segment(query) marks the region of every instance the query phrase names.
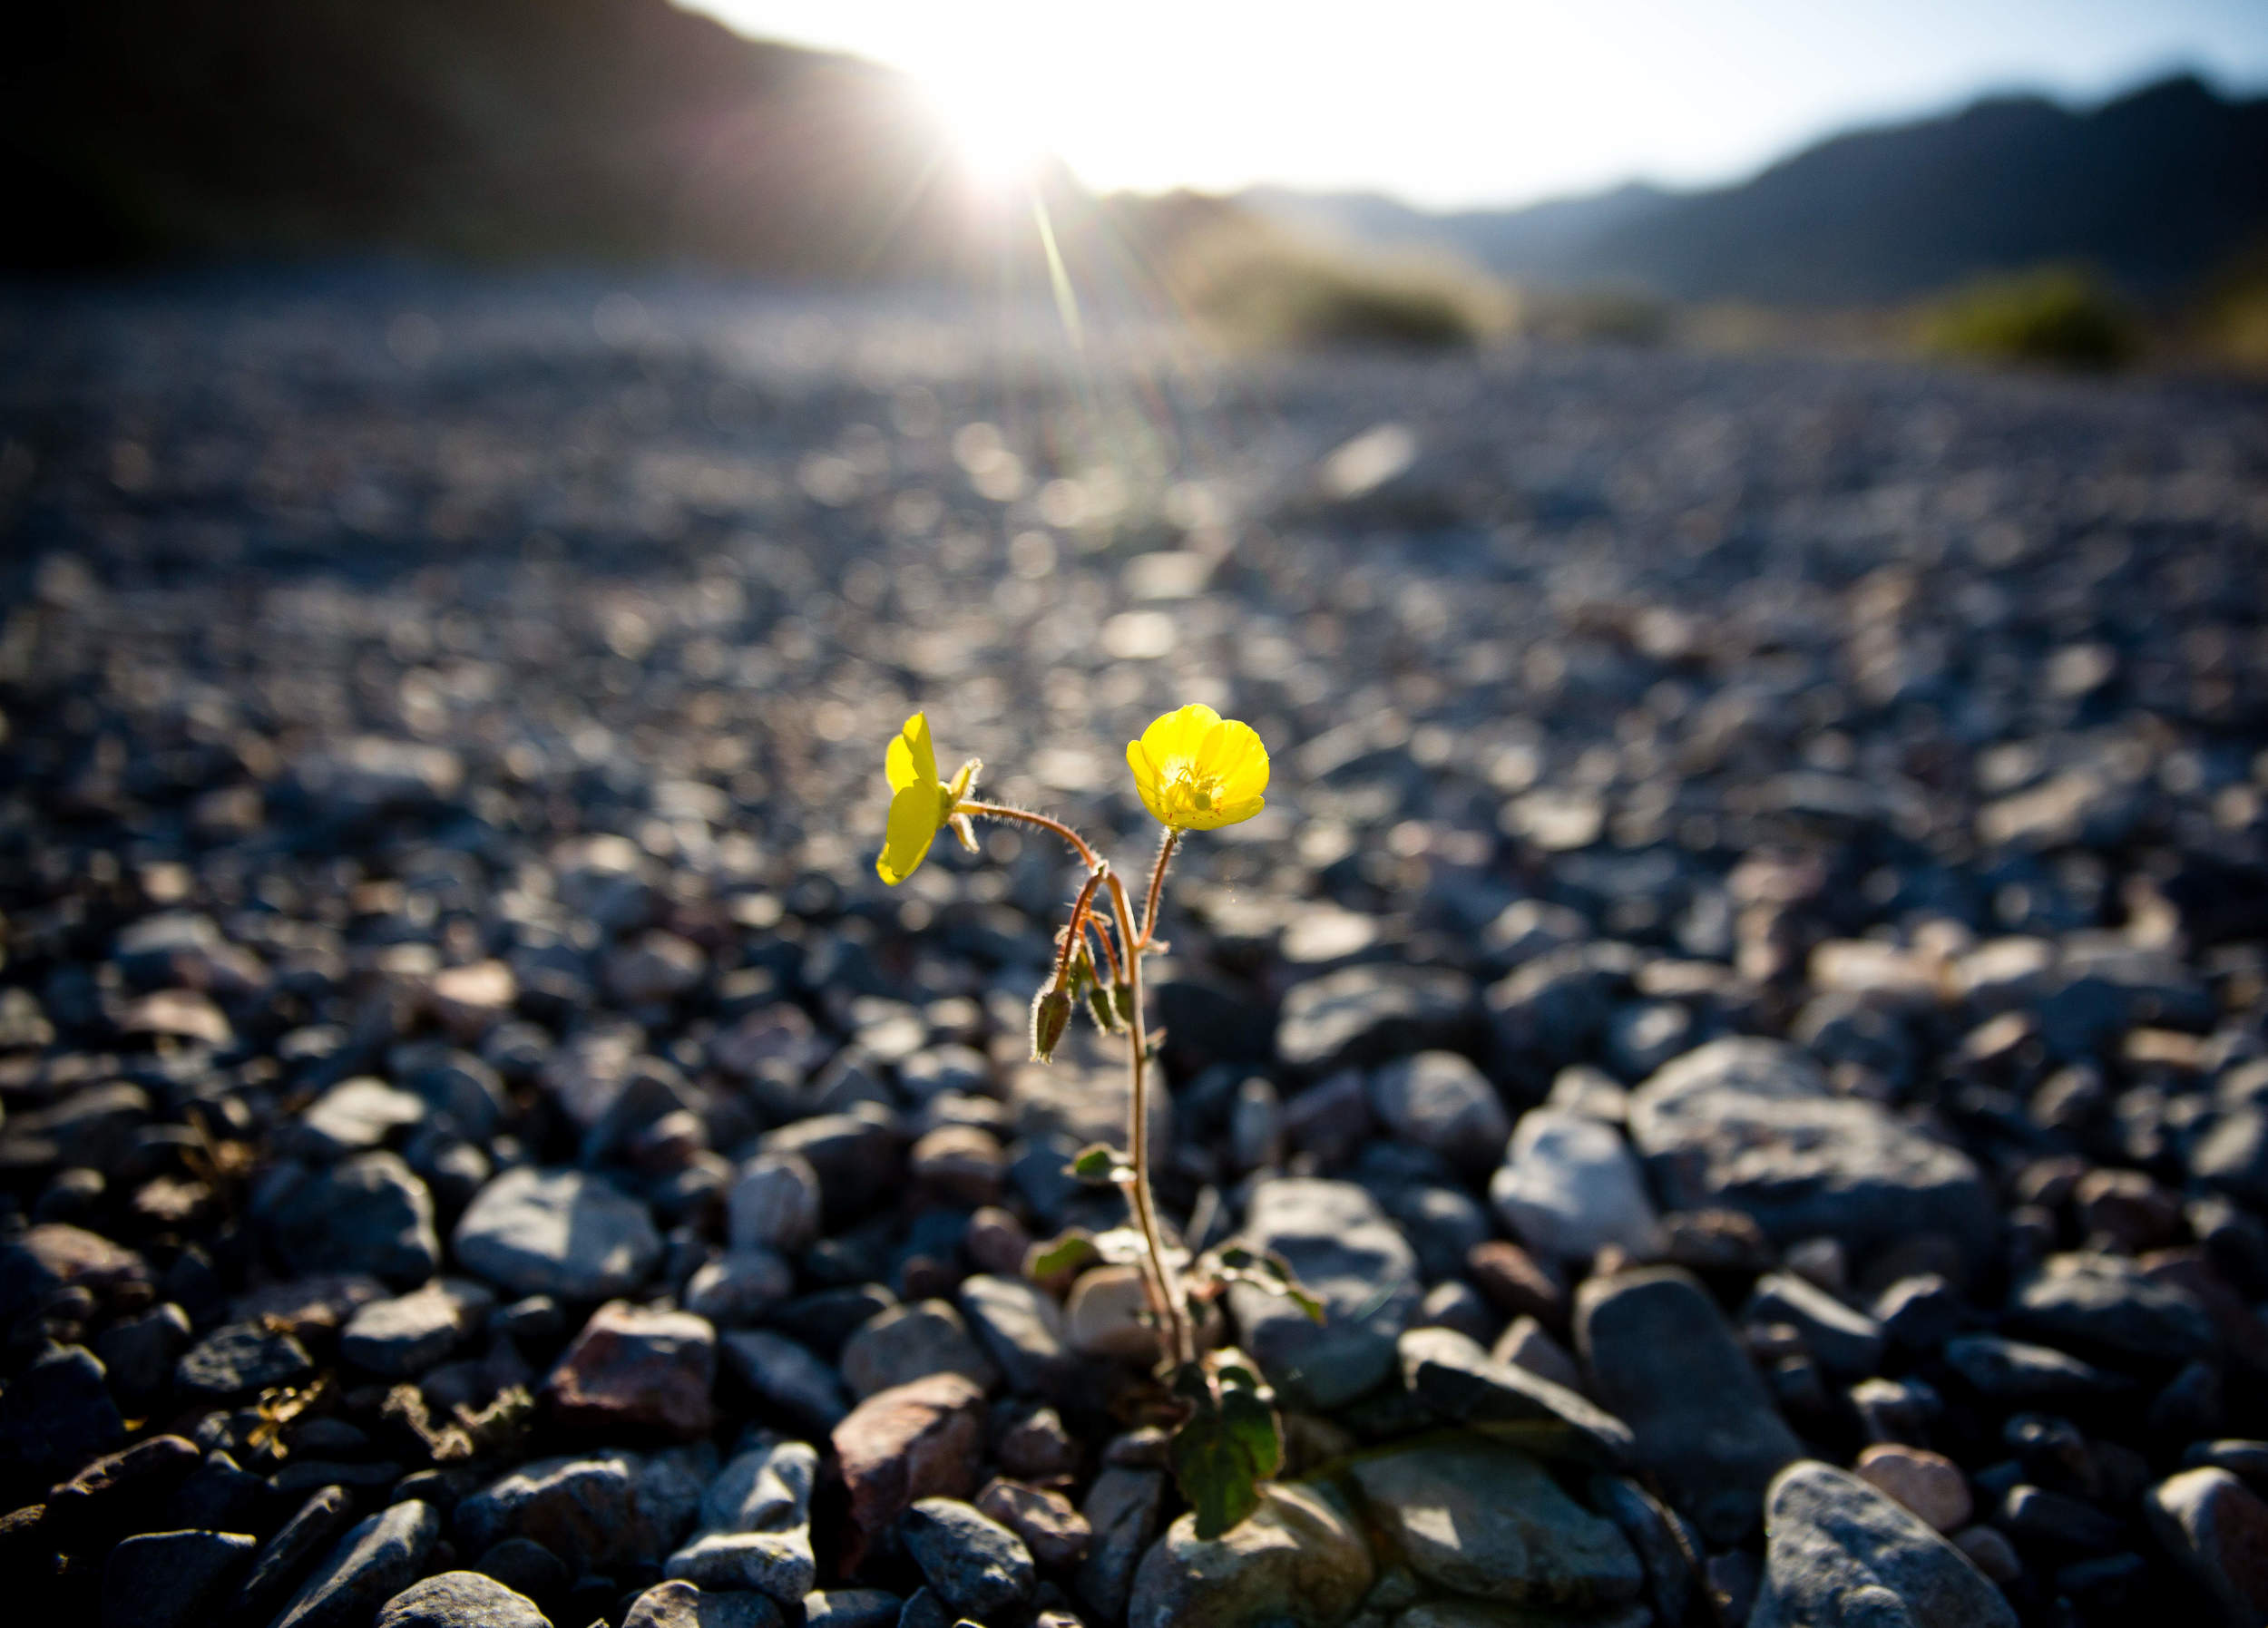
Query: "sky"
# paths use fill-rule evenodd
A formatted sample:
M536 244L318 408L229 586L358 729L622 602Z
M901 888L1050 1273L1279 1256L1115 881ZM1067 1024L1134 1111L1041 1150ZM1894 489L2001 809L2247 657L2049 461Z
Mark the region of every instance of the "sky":
M1147 0L1115 5L1087 0L680 0L752 34L850 52L908 71L947 117L977 162L1005 173L1051 151L1095 189L1227 190L1255 182L1385 192L1432 208L1516 204L1642 179L1677 186L1734 180L1815 138L1856 126L1947 109L1989 91L2035 90L2087 103L2183 67L2233 91L2268 89L2268 0Z

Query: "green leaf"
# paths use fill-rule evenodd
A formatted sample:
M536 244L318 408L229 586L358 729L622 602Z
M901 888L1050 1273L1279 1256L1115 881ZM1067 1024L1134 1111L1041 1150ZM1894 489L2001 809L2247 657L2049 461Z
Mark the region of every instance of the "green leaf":
M1280 1429L1265 1384L1237 1350L1214 1353L1210 1375L1198 1364L1184 1365L1173 1387L1192 1409L1172 1439L1170 1456L1177 1481L1193 1512L1197 1535L1202 1540L1215 1539L1237 1526L1258 1506L1263 1485L1281 1468L1283 1453Z
M1117 1172L1124 1167L1123 1160L1117 1151L1100 1143L1083 1147L1067 1168L1079 1181L1090 1185L1109 1185L1116 1179Z
M1025 1278L1036 1281L1049 1279L1063 1272L1077 1270L1100 1255L1093 1235L1084 1228L1072 1228L1052 1240L1031 1245L1027 1251L1023 1269Z

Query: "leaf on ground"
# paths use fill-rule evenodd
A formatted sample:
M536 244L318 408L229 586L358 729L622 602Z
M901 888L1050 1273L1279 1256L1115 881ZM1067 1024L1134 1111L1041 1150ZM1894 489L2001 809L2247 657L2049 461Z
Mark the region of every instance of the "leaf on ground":
M1191 1411L1172 1438L1171 1460L1177 1481L1193 1512L1198 1538L1209 1541L1233 1529L1257 1508L1265 1483L1281 1468L1283 1454L1280 1428L1264 1382L1239 1352L1232 1349L1214 1353L1206 1366L1185 1365L1176 1379L1175 1392L1188 1404Z

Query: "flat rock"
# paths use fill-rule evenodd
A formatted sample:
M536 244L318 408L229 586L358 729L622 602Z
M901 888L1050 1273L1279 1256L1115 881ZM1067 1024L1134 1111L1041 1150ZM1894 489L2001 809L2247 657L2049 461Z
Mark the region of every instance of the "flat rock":
M1292 1628L1334 1628L1350 1615L1373 1584L1375 1565L1362 1535L1333 1494L1316 1487L1295 1483L1268 1486L1255 1514L1217 1539L1198 1540L1192 1515L1182 1515L1148 1553L1137 1572L1127 1611L1128 1628L1261 1628L1267 1623Z
M1471 1440L1396 1448L1356 1458L1349 1470L1371 1515L1422 1578L1456 1594L1522 1604L1593 1609L1634 1599L1645 1582L1637 1558L1617 1527L1576 1505L1536 1462L1518 1451L1486 1442Z
M1276 1053L1286 1067L1315 1077L1343 1067L1369 1066L1432 1048L1446 1048L1462 1038L1473 1021L1474 988L1470 979L1452 970L1386 965L1358 965L1294 985L1285 996L1276 1028Z
M527 1462L464 1498L453 1512L453 1532L459 1553L478 1555L507 1538L523 1537L539 1544L579 1572L603 1571L642 1559L658 1562L691 1522L699 1505L699 1487L680 1499L636 1454L617 1450L582 1456L563 1456Z
M362 1628L386 1602L413 1584L439 1534L440 1518L430 1505L410 1499L377 1513L350 1528L302 1585L277 1619L274 1628Z
M1751 1628L1870 1628L1878 1623L1911 1624L1912 1628L2017 1628L2018 1619L2008 1601L1964 1555L1916 1516L1857 1477L1813 1459L1789 1465L1772 1483L1765 1507L1767 1541L1764 1582L1749 1618Z
M1282 1178L1257 1184L1248 1201L1244 1237L1252 1247L1280 1253L1306 1289L1324 1302L1326 1319L1318 1326L1286 1299L1246 1285L1233 1287L1229 1300L1245 1346L1288 1406L1325 1411L1348 1401L1387 1378L1395 1366L1394 1344L1422 1297L1414 1253L1367 1190L1351 1184L1308 1178Z
M1397 1343L1403 1379L1413 1395L1435 1415L1543 1457L1578 1460L1608 1467L1621 1467L1632 1462L1635 1443L1628 1427L1583 1395L1539 1374L1493 1359L1470 1337L1442 1327L1406 1331Z
M1941 1350L1947 1365L1980 1395L2005 1404L2049 1404L2107 1395L2123 1389L2127 1381L2052 1348L1990 1334L1969 1334L1948 1339Z
M1017 1534L969 1504L946 1496L915 1500L898 1522L899 1535L927 1584L948 1606L963 1616L983 1621L1017 1604L1030 1596L1036 1576L1031 1555Z
M1601 1247L1612 1243L1641 1261L1658 1257L1665 1244L1661 1228L1634 1153L1618 1130L1589 1116L1544 1106L1524 1114L1513 1132L1505 1161L1491 1179L1488 1197L1502 1223L1530 1249L1551 1260L1588 1262Z
M715 1418L711 1399L717 1370L717 1337L712 1324L690 1312L648 1310L612 1301L593 1312L547 1379L543 1394L560 1422L572 1428L657 1433L682 1440L706 1434Z
M229 1613L233 1620L265 1623L270 1622L317 1555L325 1552L349 1518L351 1505L344 1487L329 1486L314 1492L256 1554L249 1572Z
M790 1607L810 1592L817 1576L810 1531L810 1500L818 1472L818 1454L808 1443L770 1440L734 1456L704 1493L697 1533L665 1562L665 1576L690 1582L708 1591L757 1591Z
M1998 1232L1995 1210L1976 1165L1964 1153L1924 1136L1875 1101L1830 1094L1825 1077L1809 1056L1779 1041L1731 1037L1710 1042L1665 1066L1631 1093L1630 1133L1670 1209L1726 1207L1745 1212L1780 1242L1829 1234L1860 1252L1921 1232L1941 1232L1982 1252Z
M977 1274L965 1279L959 1289L960 1307L1012 1389L1023 1395L1050 1395L1062 1389L1069 1382L1074 1365L1064 1342L1065 1331L1062 1307L1035 1286L1022 1280Z
M2007 1323L2010 1331L2082 1356L2117 1365L2173 1366L2213 1354L2217 1343L2212 1320L2204 1307L2179 1289L2152 1279L2133 1261L2106 1253L2077 1253L2052 1256L2011 1290Z
M848 1565L918 1499L932 1496L963 1497L974 1490L985 1432L984 1391L958 1374L942 1373L876 1394L855 1408L833 1428L832 1437L857 1540Z
M373 1628L551 1628L550 1619L526 1596L478 1571L449 1571L425 1579L394 1596L380 1609Z
M1496 1156L1511 1127L1510 1118L1492 1085L1469 1059L1454 1052L1427 1051L1384 1065L1370 1077L1370 1104L1378 1118L1402 1139L1427 1148L1461 1165L1483 1167Z
M661 1254L661 1242L646 1207L601 1178L578 1171L523 1168L500 1175L481 1190L458 1223L452 1240L457 1258L467 1269L513 1295L551 1294L563 1300L591 1301L627 1293L644 1281Z
M313 1372L314 1366L307 1350L294 1336L254 1323L241 1322L220 1326L191 1348L176 1363L175 1387L190 1398L219 1401L293 1383Z
M441 1261L432 1200L425 1183L394 1153L380 1151L360 1154L299 1183L277 1206L269 1220L278 1253L298 1272L366 1272L404 1288L431 1278Z
M720 1341L728 1365L744 1384L771 1408L802 1428L821 1432L834 1428L851 1408L836 1370L797 1340L764 1330L728 1332Z
M1670 1500L1712 1543L1730 1546L1754 1529L1763 1492L1774 1475L1803 1451L1713 1301L1691 1277L1677 1269L1657 1268L1587 1281L1577 1296L1576 1340L1599 1403L1628 1424L1634 1437L1636 1458L1655 1473Z
M959 1373L988 1389L1000 1379L999 1370L975 1341L960 1312L948 1301L932 1300L885 1310L859 1327L844 1345L837 1364L853 1395L862 1400L878 1392L939 1372Z
M1810 1353L1831 1373L1845 1379L1864 1379L1880 1368L1886 1337L1874 1319L1848 1306L1810 1282L1789 1272L1774 1272L1759 1278L1743 1316L1750 1323L1784 1324L1796 1328Z
M405 1295L364 1304L356 1310L340 1336L340 1354L350 1363L371 1372L389 1377L415 1376L451 1355L480 1329L495 1299L484 1285L464 1279L445 1277Z
M258 1543L249 1535L201 1530L183 1530L130 1536L112 1550L103 1567L100 1614L102 1628L195 1628L214 1606L223 1602L250 1563Z

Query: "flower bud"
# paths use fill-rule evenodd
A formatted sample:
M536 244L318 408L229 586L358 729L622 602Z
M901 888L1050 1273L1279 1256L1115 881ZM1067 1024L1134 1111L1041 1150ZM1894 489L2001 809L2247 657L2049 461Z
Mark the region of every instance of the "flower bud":
M1050 987L1041 989L1034 998L1031 1010L1030 1037L1031 1058L1033 1061L1047 1062L1061 1041L1070 1020L1071 1003L1070 995L1060 988Z
M1087 987L1085 997L1090 1014L1100 1033L1109 1034L1116 1031L1117 1022L1109 993L1099 982Z

